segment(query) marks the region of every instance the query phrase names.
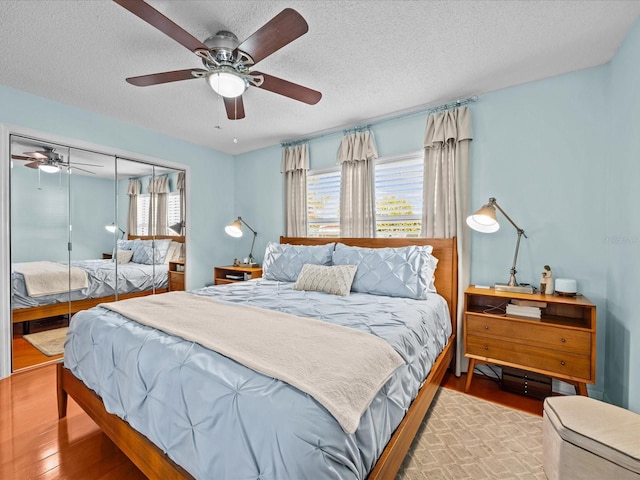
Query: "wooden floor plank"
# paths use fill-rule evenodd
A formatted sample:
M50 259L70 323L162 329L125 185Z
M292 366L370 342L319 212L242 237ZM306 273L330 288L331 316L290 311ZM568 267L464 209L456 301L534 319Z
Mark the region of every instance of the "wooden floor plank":
M73 400L69 398L68 415L60 422L57 417L55 365L48 365L19 373L0 381L0 479L32 479L47 480L51 479L116 480L125 479L144 480L144 476L81 409ZM542 415L542 401L502 390L496 382L478 375L474 380L469 394L538 415ZM443 386L464 392L465 375L459 378L447 372Z

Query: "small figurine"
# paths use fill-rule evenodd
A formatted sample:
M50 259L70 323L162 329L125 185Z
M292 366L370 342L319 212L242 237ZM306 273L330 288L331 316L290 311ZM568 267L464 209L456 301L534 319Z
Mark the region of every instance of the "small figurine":
M233 265L234 266L239 266L240 264L239 260L236 258L234 258Z
M545 271L542 273L540 287L540 294L553 294L553 284L552 273L549 265L545 265L544 268Z

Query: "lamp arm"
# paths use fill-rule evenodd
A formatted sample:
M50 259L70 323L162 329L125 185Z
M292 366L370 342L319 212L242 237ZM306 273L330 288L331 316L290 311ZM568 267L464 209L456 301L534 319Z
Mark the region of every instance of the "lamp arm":
M517 226L515 223L504 210L500 207L495 198L493 198L493 197L489 199L489 204L495 206L502 214L513 226L518 232L519 238L521 234L526 238L528 238L525 233L524 230Z
M516 271L517 260L521 238L522 236L527 237L523 229L520 228L498 204L495 198L490 198L489 203L497 208L502 214L513 226L517 232L517 241L514 256L512 268L510 270L510 276L508 284L510 286L518 286L518 281L517 283L516 277L517 269Z
M254 235L257 235L257 232L242 219L242 217L238 217L238 220L242 222L246 227L254 233Z
M516 275L517 271L516 269L517 259L519 251L520 242L521 238L524 233L520 228L517 231L518 237L517 235L517 240L512 267L510 271L510 278L508 284L510 286L517 286L518 284L516 279Z
M249 263L252 264L254 263L254 259L252 254L254 247L255 242L257 235L257 234L254 230L254 234L253 238L250 252L249 257Z
M257 236L257 232L250 226L240 217L238 217L238 221L239 219L247 228L253 232L253 238L250 252L249 257L249 262L250 264L254 263L254 259L252 253L254 248L255 242Z

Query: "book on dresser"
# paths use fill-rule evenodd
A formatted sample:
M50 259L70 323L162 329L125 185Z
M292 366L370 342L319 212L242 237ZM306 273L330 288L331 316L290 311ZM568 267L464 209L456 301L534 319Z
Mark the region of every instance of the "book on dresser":
M507 315L528 318L537 319L541 319L541 307L533 306L523 306L517 305L513 303L508 303L506 306L506 311Z

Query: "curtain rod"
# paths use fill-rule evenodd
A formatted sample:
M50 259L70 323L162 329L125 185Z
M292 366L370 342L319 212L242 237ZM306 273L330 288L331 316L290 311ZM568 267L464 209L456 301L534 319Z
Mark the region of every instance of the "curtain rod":
M346 134L370 129L372 126L401 118L427 113L427 115L463 106L478 101L478 96L472 96L467 98L458 100L408 113L382 119L362 125L357 126L346 129L337 129L313 136L301 139L281 142L281 146L284 148L297 145L338 133L342 130L343 134Z

